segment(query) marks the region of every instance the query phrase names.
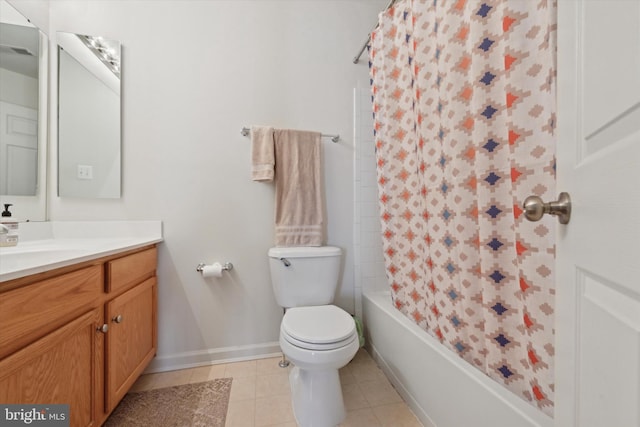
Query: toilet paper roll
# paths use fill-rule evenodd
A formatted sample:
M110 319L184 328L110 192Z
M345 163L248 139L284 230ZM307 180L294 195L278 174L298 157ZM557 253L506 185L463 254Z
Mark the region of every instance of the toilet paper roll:
M215 264L207 265L203 266L202 269L201 273L203 277L222 277L223 267L220 263L213 263Z

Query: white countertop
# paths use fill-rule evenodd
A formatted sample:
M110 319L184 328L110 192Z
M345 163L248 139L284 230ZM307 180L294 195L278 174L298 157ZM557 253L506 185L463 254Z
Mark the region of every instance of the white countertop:
M106 256L160 242L162 241L162 221L53 221L55 222L20 223L19 242L16 247L0 247L0 282L6 281Z

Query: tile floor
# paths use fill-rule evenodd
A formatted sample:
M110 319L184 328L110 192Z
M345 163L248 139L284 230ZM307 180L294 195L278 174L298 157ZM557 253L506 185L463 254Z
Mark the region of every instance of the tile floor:
M270 358L249 361L215 365L162 373L143 375L134 385L131 391L138 391L204 381L216 378L229 377L233 378L226 423L226 427L256 427L263 426L296 427L295 421L291 406L291 400L287 369L280 368L278 364L279 358ZM373 427L377 426L408 427L421 427L420 423L367 352L361 349L350 363L340 371L341 381L347 414L347 419L339 426L354 426Z

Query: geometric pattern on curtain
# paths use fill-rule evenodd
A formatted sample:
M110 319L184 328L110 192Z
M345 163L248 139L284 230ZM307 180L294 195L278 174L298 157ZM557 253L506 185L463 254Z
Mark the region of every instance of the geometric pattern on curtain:
M521 208L523 200L532 193L547 201L556 199L555 177L556 69L556 5L554 1L401 0L381 15L369 49L380 211L385 264L394 306L456 354L549 415L553 417L554 383L554 307L555 219L547 215L540 222L526 222Z

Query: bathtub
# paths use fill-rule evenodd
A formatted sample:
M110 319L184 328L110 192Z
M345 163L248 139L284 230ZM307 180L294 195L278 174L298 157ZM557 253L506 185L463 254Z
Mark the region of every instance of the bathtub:
M405 317L392 306L390 292L364 292L362 302L367 348L398 391L425 427L553 427L553 420L470 365L444 347L435 339Z

